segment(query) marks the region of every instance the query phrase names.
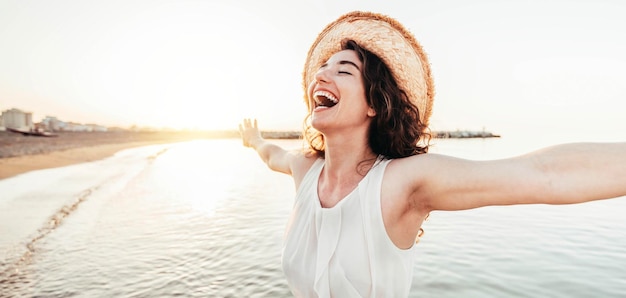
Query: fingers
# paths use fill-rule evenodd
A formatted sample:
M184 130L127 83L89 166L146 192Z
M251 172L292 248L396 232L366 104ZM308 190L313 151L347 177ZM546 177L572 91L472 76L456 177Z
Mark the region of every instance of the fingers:
M257 120L255 117L253 120L249 118L244 118L243 121L243 128L258 128L258 125ZM241 127L241 124L240 125Z

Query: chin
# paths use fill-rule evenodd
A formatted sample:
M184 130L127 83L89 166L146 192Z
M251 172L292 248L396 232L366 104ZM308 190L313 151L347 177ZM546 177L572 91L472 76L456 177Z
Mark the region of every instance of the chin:
M326 123L320 119L317 119L313 116L311 119L311 127L320 132L323 133L328 127L327 123Z

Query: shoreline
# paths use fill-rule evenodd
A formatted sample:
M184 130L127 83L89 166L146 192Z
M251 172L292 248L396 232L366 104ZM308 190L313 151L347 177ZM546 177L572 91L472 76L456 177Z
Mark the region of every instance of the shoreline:
M159 144L165 142L136 142L132 143L104 144L56 151L47 153L0 158L0 180L12 177L32 171L61 167L104 159L111 156L120 151L131 148Z
M99 160L109 157L122 150L137 147L194 140L207 138L206 134L195 132L118 132L102 133L98 132L82 133L63 133L54 138L26 136L8 132L0 132L0 180L16 176L31 171L67 166L75 164Z

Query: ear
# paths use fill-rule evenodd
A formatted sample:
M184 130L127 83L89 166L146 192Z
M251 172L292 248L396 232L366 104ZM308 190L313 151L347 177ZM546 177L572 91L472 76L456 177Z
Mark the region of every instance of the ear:
M375 108L369 107L367 112L367 116L369 117L373 117L377 115L376 111L373 109Z

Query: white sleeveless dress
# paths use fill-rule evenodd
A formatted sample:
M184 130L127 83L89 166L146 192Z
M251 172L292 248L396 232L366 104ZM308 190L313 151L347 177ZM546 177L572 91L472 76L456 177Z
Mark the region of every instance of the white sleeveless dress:
M286 231L282 259L282 266L292 293L297 297L407 297L411 286L415 245L410 249L404 250L397 248L388 237L383 223L380 200L381 187L384 171L390 160L379 161L360 182L355 189L332 208L322 208L317 193L318 180L324 165L324 159L318 159L305 176L297 193L293 210Z

